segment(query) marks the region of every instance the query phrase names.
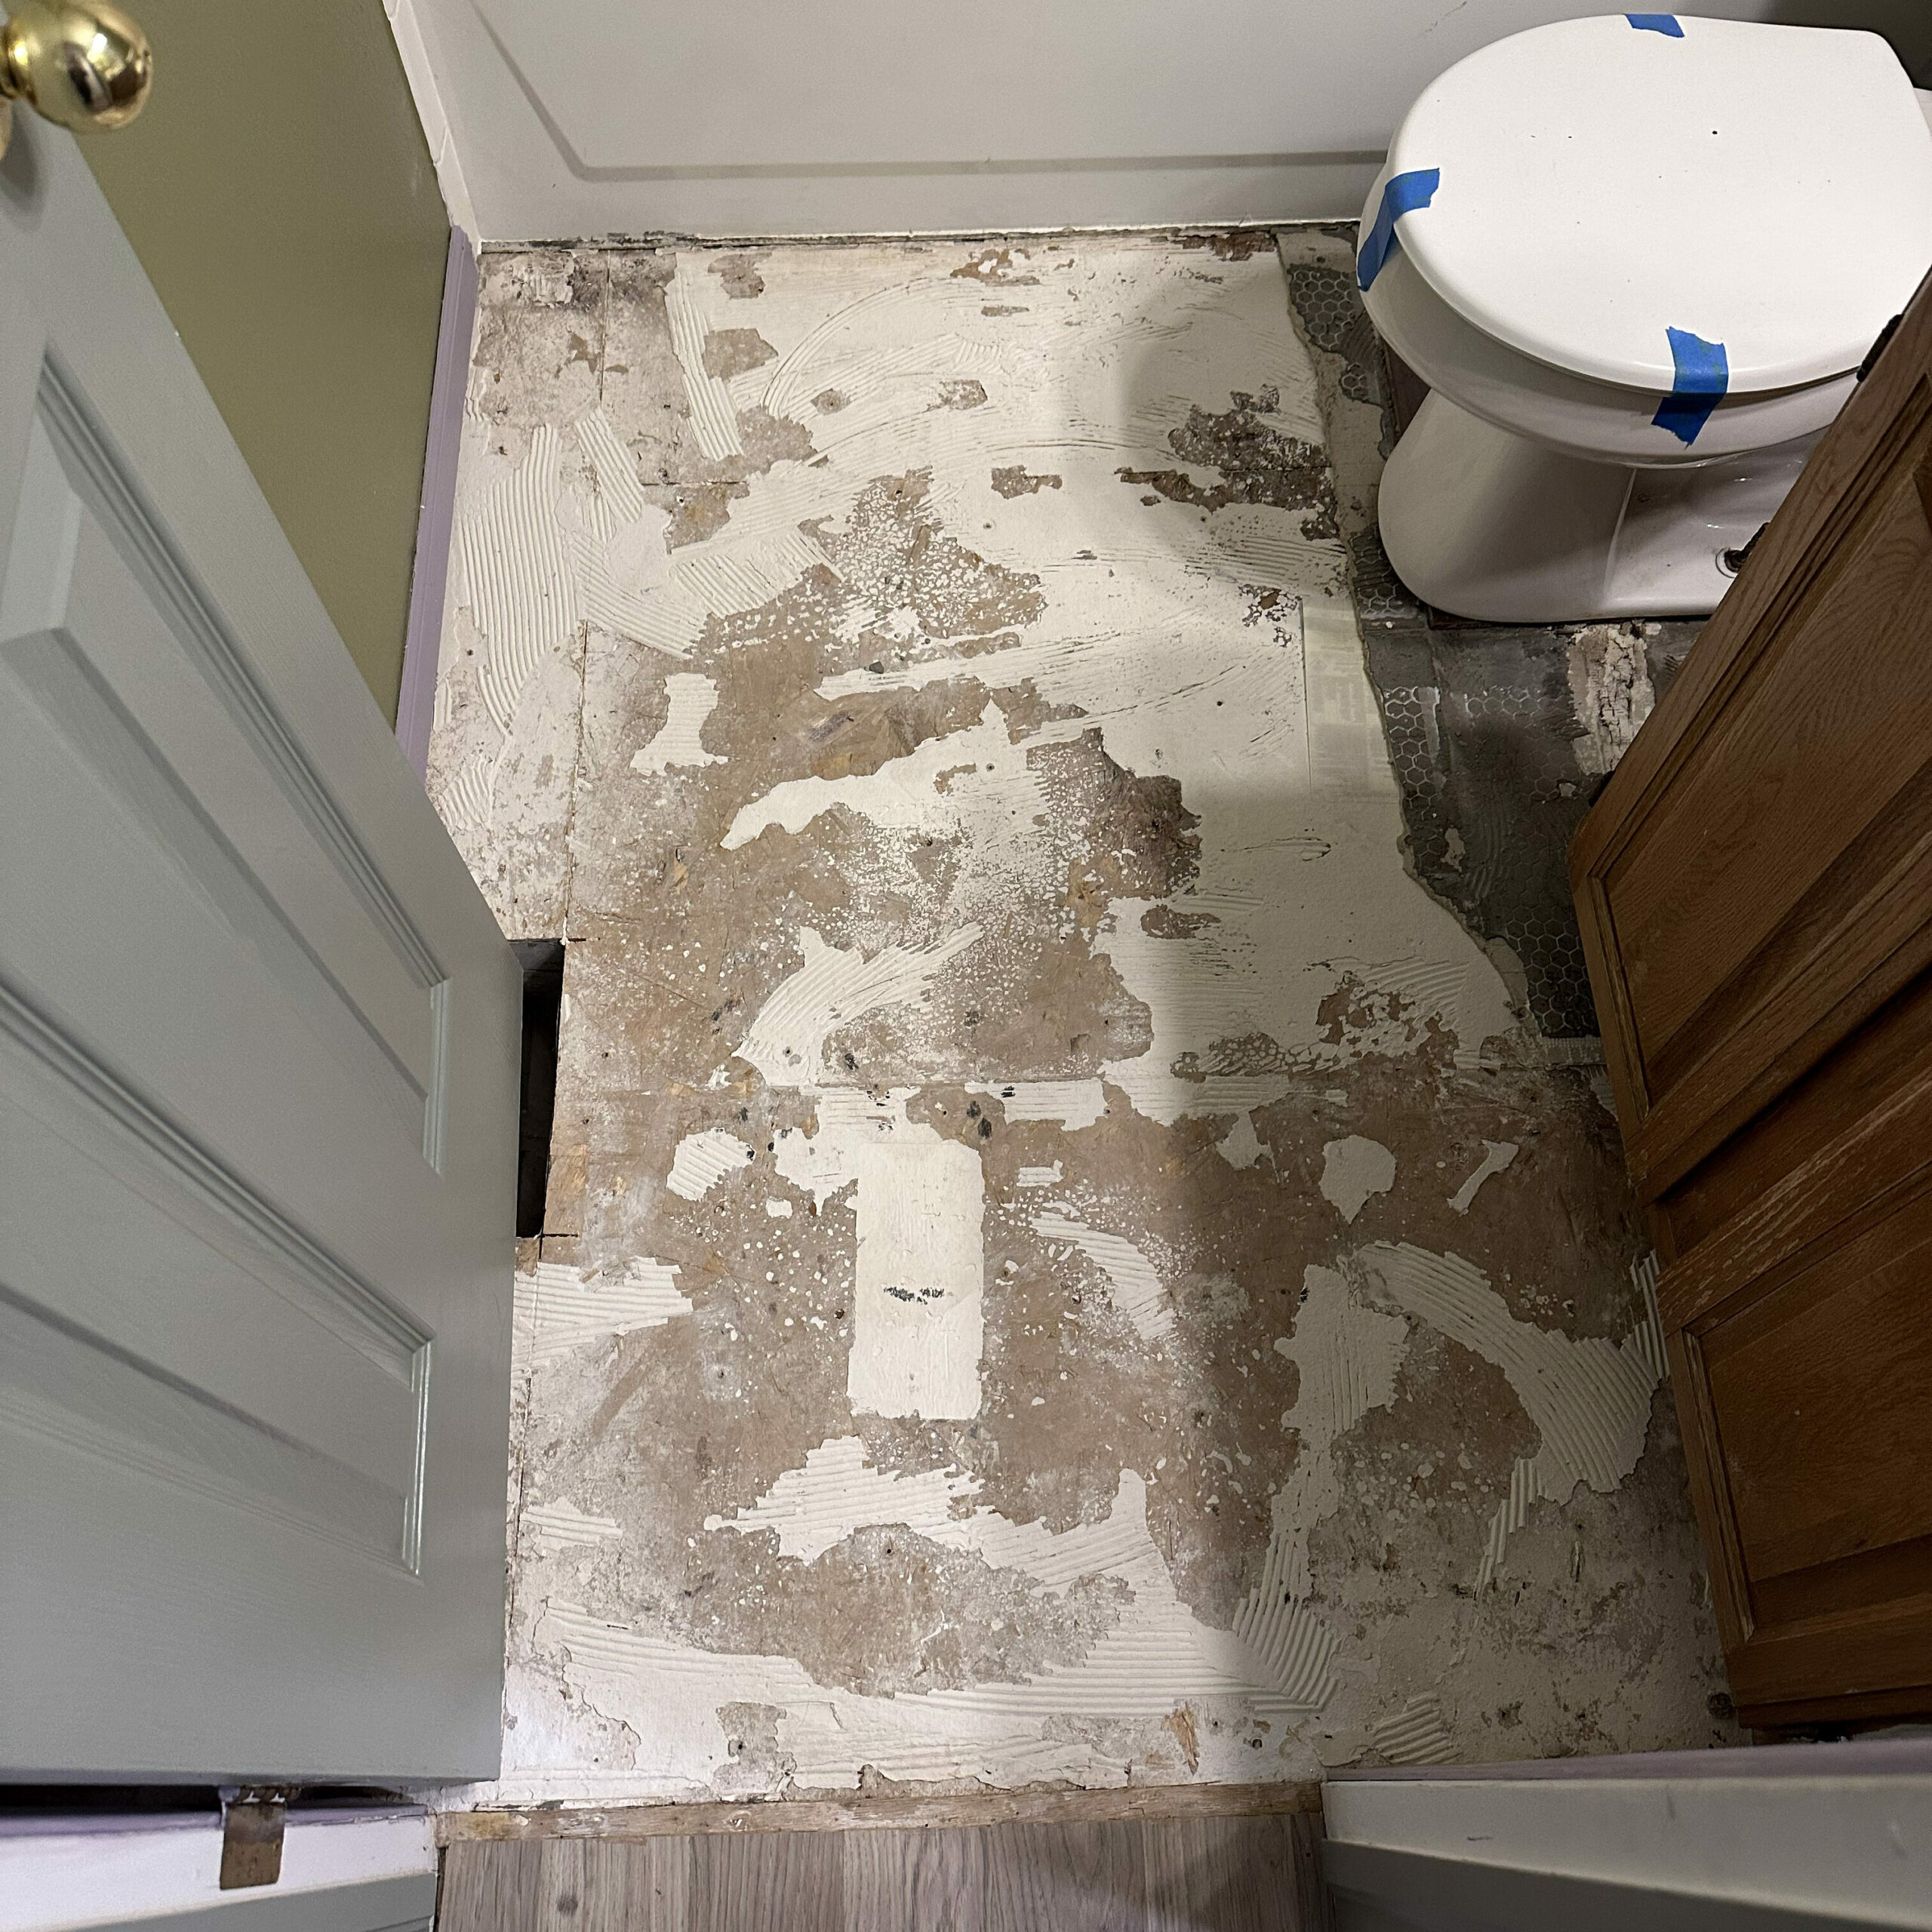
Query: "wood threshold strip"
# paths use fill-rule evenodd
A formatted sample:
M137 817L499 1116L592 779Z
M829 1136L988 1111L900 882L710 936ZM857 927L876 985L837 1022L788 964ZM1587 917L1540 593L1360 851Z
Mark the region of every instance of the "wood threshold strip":
M1310 1780L1263 1784L1148 1786L1103 1790L989 1792L949 1795L887 1795L828 1799L775 1799L746 1804L556 1804L445 1812L436 1820L438 1843L565 1838L628 1839L761 1832L964 1828L1015 1823L1056 1824L1321 1813L1321 1786Z

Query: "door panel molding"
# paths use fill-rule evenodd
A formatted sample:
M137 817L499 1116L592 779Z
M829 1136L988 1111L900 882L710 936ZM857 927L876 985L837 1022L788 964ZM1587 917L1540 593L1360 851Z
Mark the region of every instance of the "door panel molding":
M0 937L0 1306L13 1343L0 1475L0 1583L11 1641L0 1666L0 1771L29 1781L383 1783L489 1777L499 1762L521 977L514 955L388 729L69 135L38 122L14 134L34 193L0 205L0 875L9 909Z
M410 1498L232 1407L0 1284L0 1426L93 1460L113 1471L157 1479L189 1493L331 1537L347 1548L416 1572L420 1562L414 1541L419 1513Z
M377 1020L346 986L277 901L260 876L198 805L189 786L123 704L69 631L57 629L28 632L0 645L0 664L14 687L14 701L30 709L171 869L184 897L198 903L213 927L250 946L290 1001L303 1004L317 1020L336 1008L352 1023L334 1029L337 1049L366 1087L383 1090L400 1118L428 1141L432 1047L420 1078ZM424 1030L426 1039L436 1020L432 1005Z
M96 517L319 848L325 853L411 980L428 999L429 1065L423 1082L423 1152L439 1171L445 1156L448 977L429 940L411 917L255 672L226 616L179 546L75 377L51 346L44 352L35 406L70 483ZM378 1032L384 1051L393 1056L394 1046Z
M207 592L85 398L80 385L51 348L45 355L36 401L66 467L143 578L156 603L173 620L181 638L320 841L329 849L395 948L426 990L447 978L429 943L399 900L253 669L214 598Z
M432 1337L152 1102L95 1057L75 1035L0 973L0 1039L57 1078L69 1094L198 1205L211 1209L277 1263L286 1278L283 1289L318 1322L405 1387L416 1380L417 1360Z

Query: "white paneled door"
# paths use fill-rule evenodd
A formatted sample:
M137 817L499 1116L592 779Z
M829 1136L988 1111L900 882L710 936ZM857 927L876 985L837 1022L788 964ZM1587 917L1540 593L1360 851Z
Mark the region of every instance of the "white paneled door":
M497 1764L520 984L515 960L380 716L69 136L21 114L0 174L0 1777L380 1780L488 1775Z

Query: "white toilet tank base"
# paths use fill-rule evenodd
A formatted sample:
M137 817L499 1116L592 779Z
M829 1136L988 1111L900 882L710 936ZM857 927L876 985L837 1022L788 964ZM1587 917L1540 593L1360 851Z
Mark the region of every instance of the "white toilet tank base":
M1816 437L1694 467L1636 469L1578 460L1495 427L1432 391L1395 449L1381 479L1378 515L1383 545L1397 575L1412 594L1430 606L1462 617L1498 623L1547 623L1706 615L1713 611L1736 574L1725 561L1768 521L1795 480Z

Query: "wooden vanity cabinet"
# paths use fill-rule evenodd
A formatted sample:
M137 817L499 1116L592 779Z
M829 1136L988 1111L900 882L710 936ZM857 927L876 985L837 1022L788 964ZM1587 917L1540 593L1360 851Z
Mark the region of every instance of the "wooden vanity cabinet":
M1659 1291L1678 1404L1734 1695L1744 1724L1765 1730L1932 1716L1932 282L1927 282L1831 430L1577 835L1570 870L1629 1164L1664 1264Z

